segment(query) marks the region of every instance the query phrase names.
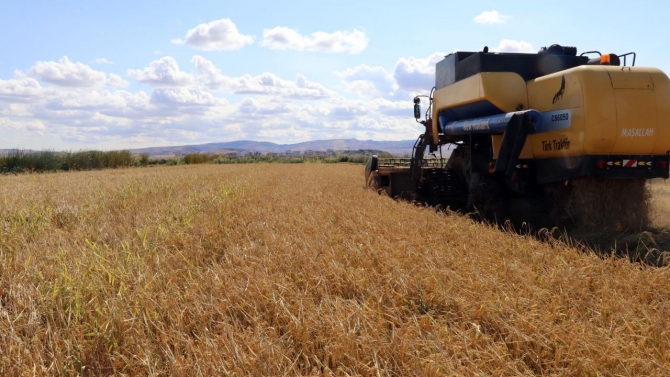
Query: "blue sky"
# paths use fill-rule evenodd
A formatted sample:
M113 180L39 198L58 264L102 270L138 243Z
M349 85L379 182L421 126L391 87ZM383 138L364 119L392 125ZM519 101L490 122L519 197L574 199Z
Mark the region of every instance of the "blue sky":
M535 52L541 47L556 43L577 46L579 51L595 50L618 53L637 51L639 66L654 66L669 72L669 43L661 30L667 22L670 4L658 1L610 1L606 3L578 1L542 2L511 1L429 2L385 1L376 4L341 0L337 2L295 1L160 1L156 0L76 1L5 1L0 17L0 147L65 150L90 149L115 149L228 141L243 139L289 143L328 138L351 138L385 140L415 139L421 129L412 119L412 96L429 92L434 80L434 65L444 54L458 50L478 50L486 45L497 51Z

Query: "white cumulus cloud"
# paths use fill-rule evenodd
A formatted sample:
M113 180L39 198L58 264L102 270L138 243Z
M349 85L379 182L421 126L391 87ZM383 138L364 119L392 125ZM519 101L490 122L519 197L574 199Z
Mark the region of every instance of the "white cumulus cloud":
M383 99L377 99L374 103L376 110L385 116L394 117L399 117L402 119L406 119L412 115L412 111L413 105L412 101L408 100L396 101L391 101Z
M193 56L192 61L196 67L198 74L196 78L200 84L212 90L220 90L229 91L239 94L271 95L287 97L297 99L320 99L333 96L332 92L320 84L310 81L304 75L297 75L295 81L291 81L280 78L273 74L269 73L265 73L256 76L246 75L239 77L231 77L223 75L220 69L218 68L210 61L201 56Z
M221 70L210 61L199 55L192 56L191 62L195 65L197 73L198 73L197 78L199 82L208 88L214 90L220 90L229 88L231 84L231 78L222 74Z
M118 75L109 73L106 85L110 87L123 88L128 86L129 85L128 81L125 80Z
M106 58L98 58L94 59L94 62L98 64L109 65L114 64L114 62Z
M17 78L8 80L0 80L0 101L15 103L26 102L34 102L39 100L45 94L45 89L40 85L38 81L33 78L27 77L19 72L17 72Z
M428 92L435 85L435 65L444 58L445 54L437 51L426 58L416 58L411 56L407 58L400 58L397 63L395 68L394 75L397 85L400 89L409 92Z
M230 85L230 90L237 94L273 95L287 97L297 99L319 99L329 97L333 95L330 91L321 85L308 80L302 75L297 75L295 81L291 81L283 79L271 73L266 73L256 76L246 75L239 77L233 78L229 81Z
M92 88L104 86L108 78L104 72L97 71L80 62L74 63L69 60L67 56L63 56L58 62L52 61L39 61L28 71L28 75L39 78L42 81L59 86L77 88Z
M503 39L495 49L492 50L495 52L499 52L522 53L532 53L537 52L529 42L523 41L519 41L507 39Z
M142 69L128 69L128 75L143 83L156 87L186 86L192 82L192 76L185 72L181 71L175 59L169 56L167 56L152 62L148 66Z
M107 70L97 75L89 66L66 59L46 65L37 64L29 71L16 71L13 78L0 79L0 129L5 145L22 145L29 147L57 142L64 148L74 148L88 145L95 148L125 148L166 144L201 143L219 140L244 139L262 139L280 142L294 142L302 140L339 138L396 139L414 138L419 130L411 118L411 96L398 81L393 71L379 66L363 65L336 73L346 87L360 95L358 99L346 99L332 90L300 74L287 78L268 72L260 74L230 75L205 58L197 55L190 60L193 66L183 71L185 63L168 56L149 62L146 66L128 70L123 77ZM404 58L397 61L407 75L428 71L428 59ZM153 86L146 91L123 89L131 79ZM72 86L50 84L59 80L76 84ZM84 86L87 81L96 85Z
M5 129L24 130L40 132L46 130L46 126L44 124L41 120L30 120L16 121L6 118L0 118L0 129Z
M159 88L154 91L151 98L151 103L184 106L204 106L213 105L216 101L215 97L210 93L206 91L198 89L190 89L181 87L183 88Z
M332 33L321 32L315 32L308 36L300 34L298 31L287 27L278 26L274 28L264 30L263 35L263 40L259 45L278 50L284 50L315 51L336 53L347 52L353 54L359 53L366 49L369 40L364 33L355 29L351 31L336 31Z
M96 113L108 114L107 113L113 114L123 110L133 108L130 103L129 97L142 97L143 91L138 95L134 95L128 92L122 91L117 91L101 90L103 91L79 92L69 92L59 93L56 97L49 100L45 107L47 110L56 112L74 110L80 110L91 112L91 117Z
M254 40L252 36L244 35L240 33L236 26L229 18L225 18L207 23L203 23L192 29L188 30L184 39L174 39L171 43L178 44L186 44L197 50L210 51L227 51L240 49L246 45L252 44Z
M334 75L338 77L345 83L347 90L357 93L364 98L376 98L392 96L394 91L395 81L394 77L382 67L372 67L364 64L341 72L334 72Z
M490 11L485 11L481 13L474 18L474 22L481 24L500 24L504 23L512 17L503 15L496 10Z
M339 72L334 72L335 76L339 77L345 85L348 91L354 92L363 98L376 99L380 98L387 99L398 99L403 101L418 93L427 93L435 84L435 65L444 58L445 54L437 51L425 58L417 58L412 56L399 58L392 74L382 67L371 67L367 65L362 65Z

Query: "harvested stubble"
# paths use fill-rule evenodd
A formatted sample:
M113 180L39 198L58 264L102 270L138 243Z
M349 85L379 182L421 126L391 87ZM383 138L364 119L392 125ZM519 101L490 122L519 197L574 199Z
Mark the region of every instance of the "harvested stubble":
M337 165L215 165L0 177L0 375L306 375L310 374L365 375L666 375L670 367L670 270L646 268L620 260L605 260L558 245L543 244L531 237L508 234L463 218L395 201L362 188L362 167Z

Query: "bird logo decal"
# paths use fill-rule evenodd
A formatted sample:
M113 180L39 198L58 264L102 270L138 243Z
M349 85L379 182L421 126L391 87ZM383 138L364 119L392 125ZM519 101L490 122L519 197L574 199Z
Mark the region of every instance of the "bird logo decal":
M563 96L565 88L565 78L563 75L561 81L561 86L559 90L555 95L553 98L553 102L551 103L555 104L558 102L560 102Z

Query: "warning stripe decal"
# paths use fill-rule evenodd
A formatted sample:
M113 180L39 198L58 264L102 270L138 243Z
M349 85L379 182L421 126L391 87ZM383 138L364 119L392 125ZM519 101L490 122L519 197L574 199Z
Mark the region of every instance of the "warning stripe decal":
M629 159L623 159L625 160L613 161L606 161L606 165L610 167L622 167L626 168L645 167L653 167L653 161L644 161Z
M637 165L637 160L623 160L623 163L624 167L636 167Z

